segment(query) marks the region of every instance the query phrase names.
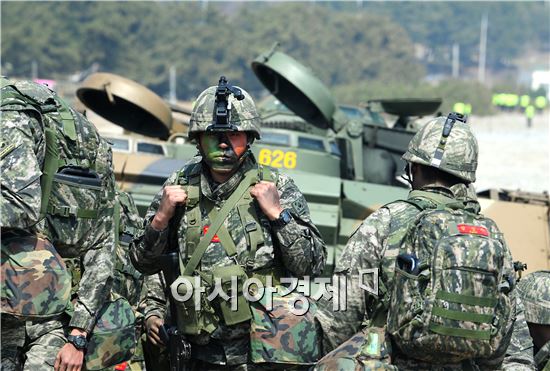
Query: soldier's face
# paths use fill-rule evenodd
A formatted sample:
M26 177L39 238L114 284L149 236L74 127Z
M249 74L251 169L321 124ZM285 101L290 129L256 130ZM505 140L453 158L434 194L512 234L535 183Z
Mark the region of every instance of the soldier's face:
M221 173L229 173L233 171L238 167L240 159L247 149L247 134L243 132L220 132L216 133L202 133L199 138L200 147L205 161L213 171Z

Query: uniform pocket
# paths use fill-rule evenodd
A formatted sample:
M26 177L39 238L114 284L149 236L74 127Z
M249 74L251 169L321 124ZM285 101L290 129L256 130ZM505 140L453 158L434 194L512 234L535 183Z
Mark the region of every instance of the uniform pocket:
M102 204L103 189L101 179L95 172L77 168L65 168L54 176L47 212L47 219L51 233L51 237L55 246L62 251L64 257L73 257L82 255L86 251L95 247L96 238L90 238L93 233L97 233L98 214Z

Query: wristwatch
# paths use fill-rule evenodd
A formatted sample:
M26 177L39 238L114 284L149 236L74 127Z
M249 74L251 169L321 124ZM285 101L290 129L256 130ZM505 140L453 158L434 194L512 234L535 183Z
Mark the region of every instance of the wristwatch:
M78 349L80 350L84 350L88 347L88 342L85 336L81 335L68 335L67 340L72 344Z
M288 209L284 209L280 214L278 218L272 221L271 220L271 225L275 227L281 228L288 224L291 221L292 217Z

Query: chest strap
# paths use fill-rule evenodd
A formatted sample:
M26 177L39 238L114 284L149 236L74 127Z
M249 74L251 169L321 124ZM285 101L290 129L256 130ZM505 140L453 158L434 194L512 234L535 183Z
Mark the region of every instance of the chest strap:
M233 193L224 203L215 220L211 220L211 224L207 232L200 240L186 266L185 267L181 258L180 259L180 270L184 275L189 276L194 272L201 260L203 255L210 243L213 237L220 229L230 212L248 189L250 185L255 183L257 173L255 168L246 173L244 178ZM200 216L197 223L198 225L200 222ZM200 209L199 207L195 207L195 209Z

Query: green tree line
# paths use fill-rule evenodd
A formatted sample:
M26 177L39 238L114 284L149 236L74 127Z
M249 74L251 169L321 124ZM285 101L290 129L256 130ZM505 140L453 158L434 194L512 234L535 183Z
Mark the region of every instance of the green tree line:
M356 103L372 97L407 92L429 95L441 93L422 84L428 64L415 57L415 44L421 43L434 50L434 56L453 42L461 42L461 56L466 64L475 62L479 28L479 15L488 10L492 21L488 41L498 46L500 55L488 53L489 65L496 68L507 63L525 50L527 46L544 50L549 42L544 32L549 20L540 19L548 8L548 3L488 3L484 5L465 3L367 3L359 7L353 3L249 3L167 2L3 2L1 7L2 59L2 73L11 76L30 77L32 61L37 62L39 78L56 78L84 70L94 63L98 63L101 71L117 73L145 84L161 95L167 95L169 87L169 69L175 66L177 73L177 93L179 99L191 99L205 87L216 83L221 73L259 97L264 91L250 69L250 61L277 41L281 43L281 49L312 68L322 81L331 87L341 102ZM510 38L497 32L498 27L509 29ZM441 63L449 63L441 56Z

